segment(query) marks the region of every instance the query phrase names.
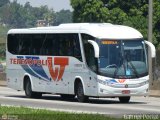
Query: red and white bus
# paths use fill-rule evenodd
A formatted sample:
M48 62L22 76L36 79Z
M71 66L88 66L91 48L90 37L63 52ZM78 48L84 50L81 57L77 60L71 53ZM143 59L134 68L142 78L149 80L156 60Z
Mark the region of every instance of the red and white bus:
M77 96L78 101L82 102L87 101L89 97L118 97L121 102L129 102L131 96L146 96L148 93L149 83L147 47L150 47L151 53L151 57L155 57L155 48L153 44L144 40L142 34L136 30L130 27L105 23L77 23L73 24L62 24L58 26L50 27L43 27L24 29L13 29L9 30L7 40L7 49L6 53L7 57L7 79L8 87L18 90L24 90L27 97L34 98L38 98L42 96L42 94L49 93L53 93L61 95L64 98L73 98Z

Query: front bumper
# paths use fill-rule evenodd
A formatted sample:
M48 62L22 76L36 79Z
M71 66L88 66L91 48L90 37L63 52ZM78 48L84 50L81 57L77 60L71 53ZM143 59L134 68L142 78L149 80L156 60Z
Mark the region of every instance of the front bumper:
M98 96L101 97L111 97L126 96L147 96L149 94L148 89L149 84L146 84L140 87L134 88L116 88L108 86L102 84L98 84ZM129 91L127 92L123 93L125 92L123 91Z

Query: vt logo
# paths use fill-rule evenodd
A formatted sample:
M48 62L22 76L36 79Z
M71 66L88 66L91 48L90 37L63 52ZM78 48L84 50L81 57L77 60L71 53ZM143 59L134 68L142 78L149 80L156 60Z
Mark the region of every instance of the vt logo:
M49 71L51 76L54 81L57 80L57 81L61 80L64 73L64 72L66 65L70 64L69 63L69 59L68 58L60 57L55 57L53 62L52 60L52 57L48 57L47 59L48 61L48 65ZM53 63L54 61L54 65L58 65L61 67L54 67L54 70L53 67Z
M127 80L123 79L119 79L119 81L118 79L119 83L123 83Z

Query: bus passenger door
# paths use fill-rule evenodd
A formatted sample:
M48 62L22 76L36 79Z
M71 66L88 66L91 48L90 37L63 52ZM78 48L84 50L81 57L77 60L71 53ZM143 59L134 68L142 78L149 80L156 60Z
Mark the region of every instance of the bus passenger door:
M87 93L91 96L97 96L97 76L94 72L89 70L87 74L87 78L88 78L87 82L88 82L86 86L86 87L88 91Z
M97 74L96 74L98 70L98 61L96 57L95 56L95 51L93 45L89 43L87 43L84 45L86 64L87 64L86 67L88 69L88 73L86 77L87 77L88 80L89 78L87 85L89 95L93 96L97 95Z

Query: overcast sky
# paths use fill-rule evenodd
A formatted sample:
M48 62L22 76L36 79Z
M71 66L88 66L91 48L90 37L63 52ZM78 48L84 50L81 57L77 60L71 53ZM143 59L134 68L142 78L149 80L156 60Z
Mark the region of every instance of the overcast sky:
M31 6L36 7L38 7L42 5L46 5L50 8L53 8L55 12L56 10L56 12L62 10L63 9L67 10L68 9L72 11L72 7L70 5L70 0L17 0L17 2L21 4L25 4L27 1L30 2ZM9 1L14 1L12 0L11 0Z

